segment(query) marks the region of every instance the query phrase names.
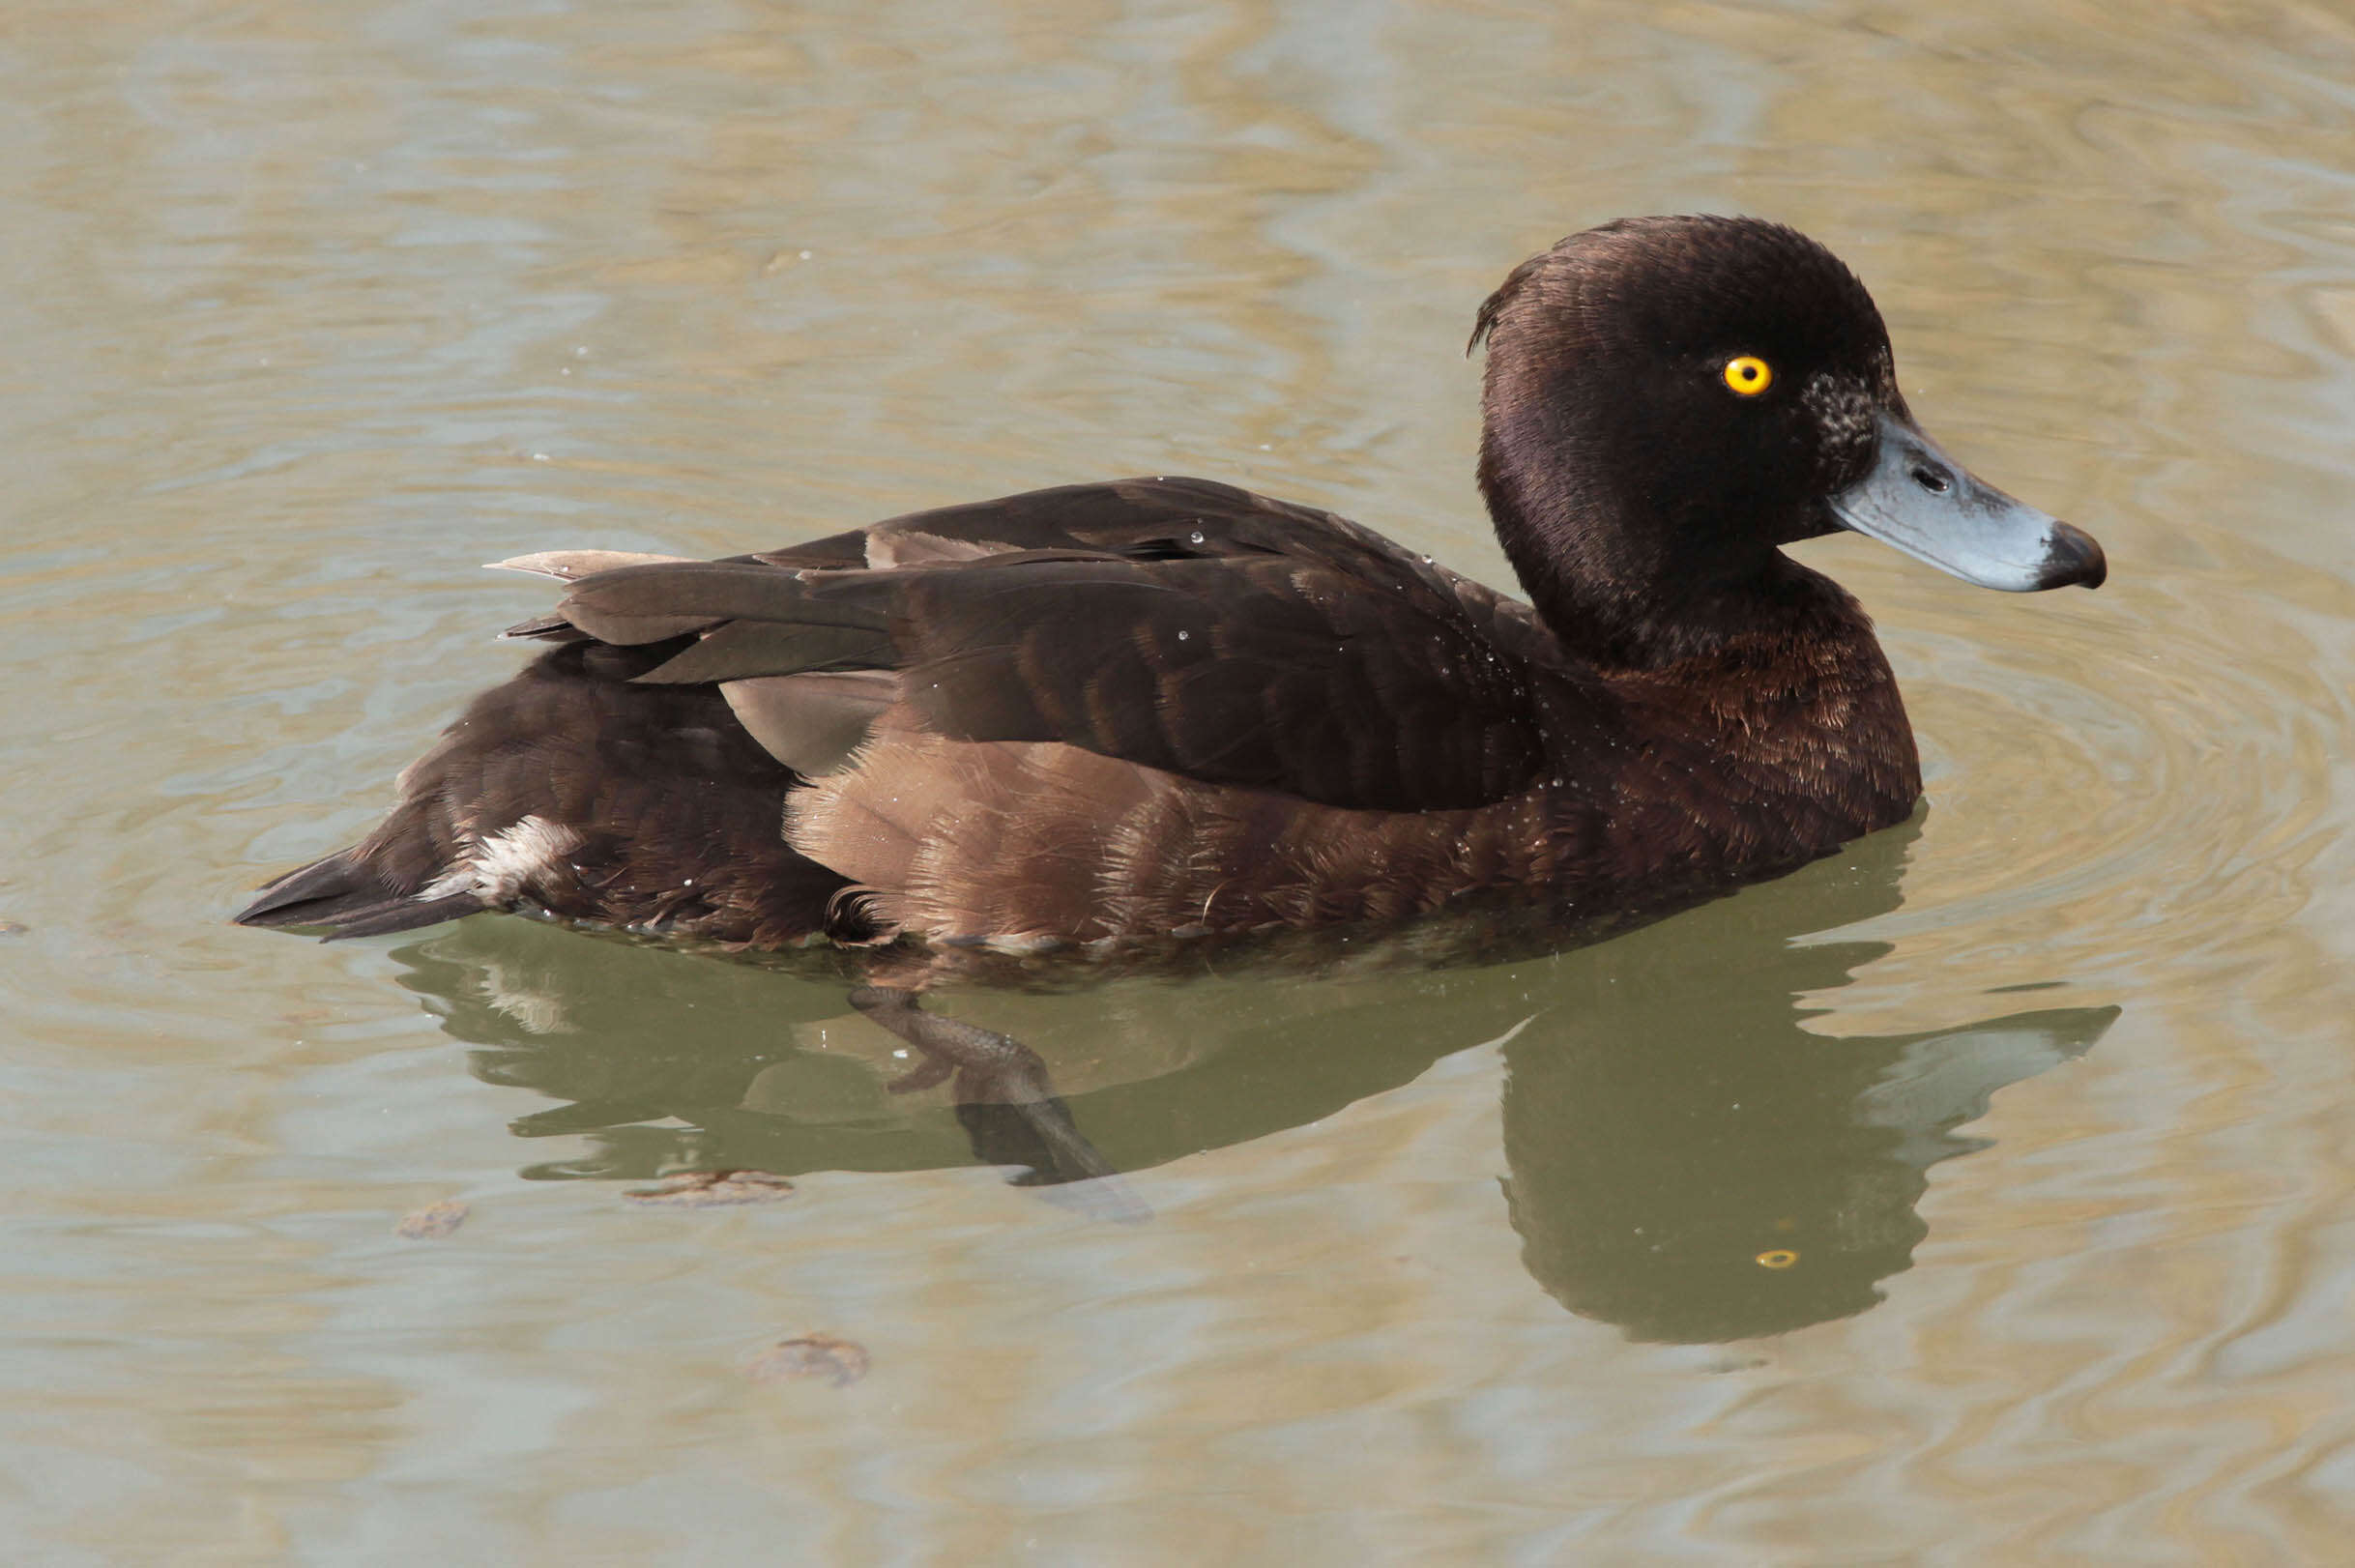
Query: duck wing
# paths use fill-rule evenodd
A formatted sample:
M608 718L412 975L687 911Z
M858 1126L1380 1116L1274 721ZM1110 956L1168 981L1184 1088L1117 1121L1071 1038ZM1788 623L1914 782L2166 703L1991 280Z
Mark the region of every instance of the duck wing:
M1331 513L1207 479L1182 477L1150 477L1060 486L912 513L821 539L737 559L794 566L891 566L1032 550L1103 551L1130 558L1188 558L1262 553L1329 557L1352 554L1401 564L1422 562L1380 535Z
M1542 765L1537 628L1524 609L1343 520L1203 481L1154 480L1071 487L911 516L789 550L721 562L640 564L580 576L556 617L569 632L623 646L696 638L639 682L715 683L770 751L805 773L848 766L867 724L887 706L921 730L956 741L1056 741L1206 783L1245 787L1358 810L1417 811L1488 804L1526 788Z
M797 567L898 567L1034 550L1098 552L1129 560L1219 558L1274 555L1327 565L1374 585L1431 596L1497 648L1533 665L1559 666L1560 649L1526 604L1446 568L1370 529L1331 512L1196 477L1150 477L1061 486L913 513L829 537L736 559Z

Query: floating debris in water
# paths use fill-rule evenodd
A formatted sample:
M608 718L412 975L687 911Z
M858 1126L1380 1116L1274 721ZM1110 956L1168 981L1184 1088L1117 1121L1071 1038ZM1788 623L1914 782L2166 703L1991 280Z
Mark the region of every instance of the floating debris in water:
M790 1196L794 1189L791 1180L773 1174L755 1170L685 1172L665 1177L649 1187L625 1190L625 1198L639 1205L693 1207L728 1205L771 1201Z
M1799 1255L1794 1249L1779 1248L1761 1252L1754 1260L1759 1266L1773 1270L1788 1269L1799 1262Z
M824 1379L839 1388L862 1379L870 1366L870 1356L862 1346L829 1334L816 1333L777 1343L758 1355L746 1366L746 1376L755 1382L770 1383L807 1379Z
M0 937L22 935L30 928L21 922L6 917L0 917Z
M443 1200L428 1205L403 1216L393 1228L393 1234L405 1239L436 1239L450 1235L462 1225L470 1211L470 1205L461 1200Z

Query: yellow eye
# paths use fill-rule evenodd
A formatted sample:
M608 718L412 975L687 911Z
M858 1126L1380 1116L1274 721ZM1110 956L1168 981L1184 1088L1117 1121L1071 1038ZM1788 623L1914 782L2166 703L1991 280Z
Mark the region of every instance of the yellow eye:
M1741 356L1731 360L1725 365L1722 374L1725 385L1739 395L1755 396L1766 391L1774 379L1774 372L1767 363L1756 356Z

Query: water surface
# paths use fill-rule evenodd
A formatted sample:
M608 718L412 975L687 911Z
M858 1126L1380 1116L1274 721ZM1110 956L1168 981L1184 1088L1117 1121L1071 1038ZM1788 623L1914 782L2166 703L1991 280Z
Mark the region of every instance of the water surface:
M0 1516L24 1561L2334 1561L2355 1523L2355 1157L2348 1052L2355 577L2355 24L2327 8L2040 4L1284 5L240 4L15 7L0 124L0 601L9 609L0 879L0 1088L15 1153L0 1188ZM1134 472L1200 472L1336 508L1494 581L1506 577L1469 484L1477 365L1460 355L1473 307L1510 264L1567 231L1630 211L1758 211L1824 238L1875 286L1915 410L1987 478L2097 533L2114 567L2100 595L1984 595L1851 537L1802 546L1875 612L1924 741L1931 801L1919 820L1789 879L1595 947L1430 971L1355 962L950 998L946 1006L1032 1042L1153 1218L1115 1225L1017 1184L943 1093L888 1093L905 1064L826 979L496 919L326 948L221 923L253 882L354 837L425 737L518 656L487 636L545 598L474 564L557 544L729 554L974 495ZM666 1173L734 1164L794 1176L783 1203L681 1212L621 1196ZM848 1387L746 1376L766 1346L814 1332L859 1343L872 1370ZM399 1215L451 1198L473 1211L443 1240L396 1238Z

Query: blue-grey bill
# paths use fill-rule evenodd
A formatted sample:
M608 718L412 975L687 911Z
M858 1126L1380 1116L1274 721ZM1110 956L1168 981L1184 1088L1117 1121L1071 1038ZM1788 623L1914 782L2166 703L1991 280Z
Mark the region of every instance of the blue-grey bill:
M2106 577L2106 560L2098 543L2089 536L1980 481L1912 425L1884 413L1877 418L1877 452L1874 467L1862 480L1830 499L1829 507L1843 525L1971 583L2007 592L2030 592L2069 585L2098 587Z

